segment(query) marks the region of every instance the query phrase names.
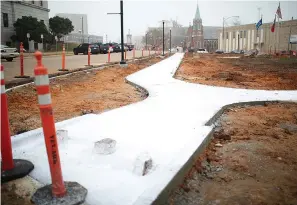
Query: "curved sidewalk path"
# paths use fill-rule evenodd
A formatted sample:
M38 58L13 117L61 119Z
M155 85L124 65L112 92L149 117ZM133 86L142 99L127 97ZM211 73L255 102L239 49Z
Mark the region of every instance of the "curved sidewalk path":
M251 90L215 87L189 83L177 80L172 77L177 69L183 57L183 53L177 53L171 57L127 77L127 80L145 88L149 93L149 97L143 101L103 113L99 115L91 114L64 121L56 124L56 128L68 130L69 139L62 141L59 145L64 181L77 181L88 189L86 203L92 205L110 205L151 204L201 144L214 127L205 125L223 106L234 103L253 101L271 101L275 100L290 101L297 101L297 91L273 91ZM36 167L30 175L41 183L51 184L47 157L41 128L16 136L13 140L14 158L22 158L31 160ZM148 152L153 161L153 167L146 176L138 176L133 171L134 164L138 154ZM108 155L99 155L94 153L94 143L104 138L111 138L117 141L115 153Z

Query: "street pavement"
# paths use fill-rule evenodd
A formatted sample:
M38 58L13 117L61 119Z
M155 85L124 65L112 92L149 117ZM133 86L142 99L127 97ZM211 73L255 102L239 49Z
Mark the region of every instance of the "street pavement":
M4 67L4 71L5 81L9 81L15 79L14 77L20 75L20 58L15 58L12 62L8 62L2 58L1 63ZM79 68L83 68L87 65L88 59L88 55L74 55L70 56L66 56L66 61L65 66L68 70ZM58 56L44 56L42 61L44 66L47 68L49 73L54 73L59 72L58 69L61 69L62 61L62 55ZM33 53L29 56L24 58L24 74L28 76L34 76L34 69L36 65L36 60ZM95 55L95 54L90 56L91 60L90 64L95 66L103 64L108 61L108 54L101 54ZM120 61L121 59L121 53L111 53L111 62ZM133 59L133 51L127 51L127 59ZM142 57L142 51L138 50L135 53L135 57ZM143 51L145 57L149 55L149 51ZM151 55L155 53L155 50L150 52Z

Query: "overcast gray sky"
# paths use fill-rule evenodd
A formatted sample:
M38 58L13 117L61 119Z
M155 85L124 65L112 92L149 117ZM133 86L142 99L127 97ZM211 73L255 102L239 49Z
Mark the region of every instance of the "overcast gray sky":
M158 26L162 19L168 20L173 19L187 27L194 17L196 9L197 1L193 0L181 1L172 1L168 0L162 1L150 0L152 1L142 0L124 0L124 24L125 36L128 32L129 28L133 36L139 36L144 34L148 26ZM100 0L94 1L61 1L49 1L50 17L54 16L57 13L75 13L88 15L88 28L89 34L103 35L108 34L108 40L115 41L119 41L120 33L120 15L107 15L108 12L120 12L119 0L114 0L104 1ZM260 7L264 23L273 22L275 12L278 6L278 1L219 1L206 1L198 0L201 16L204 26L222 26L222 17L236 16L240 16L240 20L242 24L255 23L258 19L258 7ZM293 1L280 1L283 20L288 20L292 18L297 19L297 0Z

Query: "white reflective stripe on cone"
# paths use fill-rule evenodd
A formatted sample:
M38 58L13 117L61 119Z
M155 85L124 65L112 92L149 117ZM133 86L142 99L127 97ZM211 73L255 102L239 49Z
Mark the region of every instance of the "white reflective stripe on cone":
M51 104L51 95L49 94L46 94L42 95L38 95L38 101L39 105L46 105Z
M48 75L39 75L35 76L35 84L36 86L43 85L49 85L49 80Z
M5 72L1 71L1 80L5 79L4 78L4 73Z
M1 94L5 93L6 92L5 89L5 85L1 85Z

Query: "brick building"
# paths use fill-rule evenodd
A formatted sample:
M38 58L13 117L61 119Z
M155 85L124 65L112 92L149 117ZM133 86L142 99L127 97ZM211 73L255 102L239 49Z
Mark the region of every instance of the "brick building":
M187 30L185 39L185 43L184 47L193 48L195 49L200 48L206 48L209 52L213 52L218 49L218 30L222 27L208 26L203 26L202 19L200 15L199 7L197 3L196 13L191 26L191 23Z

